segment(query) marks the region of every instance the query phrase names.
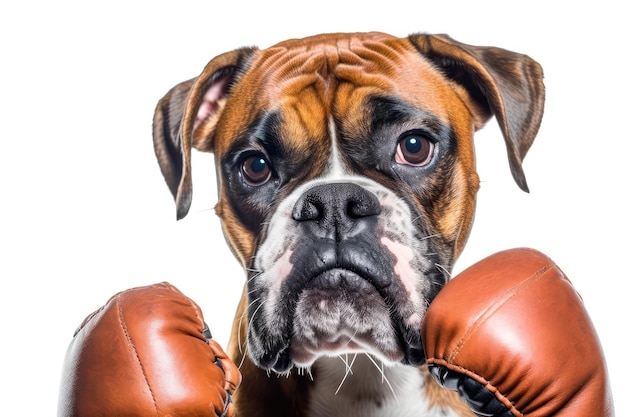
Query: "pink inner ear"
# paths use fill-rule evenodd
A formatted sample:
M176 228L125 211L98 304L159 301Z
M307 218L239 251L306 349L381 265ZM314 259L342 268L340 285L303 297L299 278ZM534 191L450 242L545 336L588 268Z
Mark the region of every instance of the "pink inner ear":
M224 95L224 91L229 81L229 77L222 77L214 82L207 90L204 95L196 116L194 124L194 130L214 113L217 107L216 104Z

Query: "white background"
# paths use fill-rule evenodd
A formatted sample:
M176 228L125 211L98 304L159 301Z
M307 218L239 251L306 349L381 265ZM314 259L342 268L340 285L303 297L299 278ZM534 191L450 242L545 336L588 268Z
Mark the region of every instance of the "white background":
M624 150L624 16L613 1L565 2L558 8L545 1L504 2L458 1L324 1L297 2L253 1L145 1L73 2L65 1L4 2L0 8L0 115L1 119L0 182L0 297L0 395L3 415L55 415L61 361L74 330L84 317L121 289L169 280L202 306L216 339L226 345L230 324L244 278L222 241L219 225L212 209L216 201L212 156L194 153L195 200L189 217L176 223L174 203L162 179L151 146L151 117L156 102L172 85L197 75L212 56L247 44L265 47L283 39L330 31L382 31L401 36L418 31L446 33L465 43L498 46L528 54L544 65L547 102L543 125L524 165L531 191L530 195L518 190L509 173L503 142L494 120L476 138L481 188L474 231L456 269L456 273L493 252L517 246L529 246L544 251L564 269L584 299L603 344L611 377L618 416L626 412L623 396L625 367L621 360L624 325Z

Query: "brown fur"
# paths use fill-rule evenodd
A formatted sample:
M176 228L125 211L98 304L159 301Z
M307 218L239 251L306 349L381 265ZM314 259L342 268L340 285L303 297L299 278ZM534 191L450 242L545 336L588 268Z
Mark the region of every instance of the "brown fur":
M433 407L449 407L455 410L462 417L474 417L476 416L461 400L457 393L447 390L441 388L433 378L427 377L429 378L425 378L425 383L424 388L427 396L430 400ZM426 367L421 367L422 371L426 374L428 373Z

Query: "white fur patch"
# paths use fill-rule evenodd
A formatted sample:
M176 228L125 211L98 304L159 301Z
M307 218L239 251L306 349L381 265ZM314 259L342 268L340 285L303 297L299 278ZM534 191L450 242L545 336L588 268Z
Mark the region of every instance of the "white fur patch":
M385 366L375 360L361 354L359 355L344 355L340 358L322 358L318 360L312 376L314 382L310 399L311 417L459 417L456 413L450 410L431 406L422 389L425 377L419 369L405 365Z

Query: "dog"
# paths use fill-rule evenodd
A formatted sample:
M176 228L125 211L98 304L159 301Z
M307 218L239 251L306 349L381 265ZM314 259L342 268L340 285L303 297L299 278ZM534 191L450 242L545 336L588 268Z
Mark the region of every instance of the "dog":
M153 121L154 148L163 176L175 199L178 220L188 213L192 199L191 148L215 154L219 197L215 210L221 221L226 241L249 276L235 318L228 353L242 371L243 381L234 398L238 416L473 416L457 397L434 384L426 373L419 328L428 305L450 278L450 271L466 243L474 215L479 184L472 136L494 115L504 138L513 179L523 191L529 191L521 164L536 136L544 110L543 68L528 56L499 48L465 45L445 35L415 34L402 38L374 32L325 34L281 42L269 48L243 47L211 59L199 76L175 86L158 102Z

